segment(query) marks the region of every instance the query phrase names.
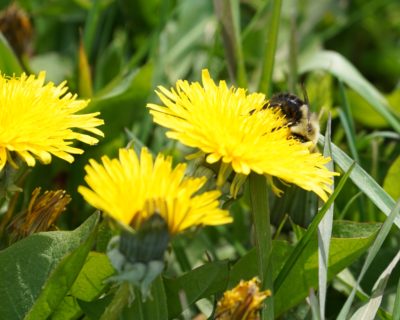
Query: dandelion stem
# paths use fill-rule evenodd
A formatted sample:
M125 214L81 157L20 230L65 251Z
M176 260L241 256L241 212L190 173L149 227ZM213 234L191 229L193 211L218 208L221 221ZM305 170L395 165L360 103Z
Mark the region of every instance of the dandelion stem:
M268 203L268 195L267 182L264 176L252 173L249 178L249 182L251 198L253 221L256 239L256 246L258 261L259 276L261 280L262 290L268 289L273 291L272 264L271 258L272 248L272 237L270 223L270 215ZM262 319L274 319L273 300L271 296L264 305L262 313Z

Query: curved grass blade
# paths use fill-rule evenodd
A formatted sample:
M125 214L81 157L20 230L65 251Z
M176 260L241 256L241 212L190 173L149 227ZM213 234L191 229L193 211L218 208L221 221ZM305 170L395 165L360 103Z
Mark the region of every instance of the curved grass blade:
M374 242L369 251L361 271L358 277L357 282L345 303L338 316L337 320L344 320L348 318L348 315L358 287L366 272L379 251L394 222L396 217L399 213L400 209L400 199L391 212L388 216L381 228Z
M395 202L371 176L361 167L357 164L356 164L350 176L350 177L353 182L384 214L388 216L395 206ZM334 161L342 170L347 171L354 161L338 147L332 143L332 154ZM400 229L400 215L395 218L394 222ZM318 141L323 144L325 139L321 134Z
M228 64L228 69L232 80L236 80L238 85L241 87L247 87L247 78L245 68L240 30L240 18L239 1L223 1L215 0L213 1L216 14L222 26L222 37Z
M392 113L389 108L389 105L386 99L372 84L368 82L354 66L339 53L331 51L320 51L304 57L299 65L301 66L299 72L301 73L321 69L326 70L345 83L354 90L373 106L374 109L384 117L393 128L395 130L400 134L400 122Z
M318 226L318 273L319 317L321 320L325 319L325 313L326 295L327 289L328 267L328 261L329 255L330 243L332 232L334 204L332 204ZM326 130L325 137L325 143L323 152L323 156L332 158L331 139L331 118L329 117ZM330 171L333 171L334 169L333 161L331 161L326 165Z
M399 278L399 283L398 281L396 296L394 304L394 308L392 316L393 316L393 320L400 320L400 280Z
M262 64L261 81L260 79L259 89L260 91L266 93L268 97L271 89L272 78L275 58L275 56L279 27L280 17L282 4L282 0L272 0L271 6L272 6L271 12L272 13L268 27L268 33L267 40L265 43L265 52Z
M357 151L355 142L356 140L354 125L353 117L352 116L351 111L346 93L343 83L339 80L339 88L342 106L343 110L339 108L339 116L346 134L347 139L350 151L353 157L357 163L360 163L360 159Z
M391 262L378 278L374 285L372 293L370 298L368 302L357 310L355 314L351 318L351 320L374 320L377 313L379 309L387 283L391 274L393 270L396 266L400 259L400 250L394 258L393 258Z

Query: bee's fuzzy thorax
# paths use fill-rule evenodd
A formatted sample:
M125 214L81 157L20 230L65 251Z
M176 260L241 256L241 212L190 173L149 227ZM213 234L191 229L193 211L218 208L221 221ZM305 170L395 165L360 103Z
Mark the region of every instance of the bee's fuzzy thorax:
M292 136L302 142L312 142L311 149L314 149L318 140L319 130L319 125L318 116L314 113L310 112L308 105L295 95L287 93L279 93L271 98L265 106L269 108L279 108L286 118L287 120L287 124L290 129Z

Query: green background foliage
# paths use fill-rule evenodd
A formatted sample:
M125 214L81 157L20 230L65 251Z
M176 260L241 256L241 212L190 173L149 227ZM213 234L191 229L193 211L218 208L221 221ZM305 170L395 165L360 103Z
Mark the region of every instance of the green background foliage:
M362 287L353 292L356 297L350 310L352 314L373 295L375 283L398 251L400 244L400 217L395 205L400 196L400 43L400 3L396 0L372 1L281 1L268 1L124 0L21 0L17 3L26 11L32 24L31 50L18 57L4 36L0 34L0 71L6 75L46 71L48 80L57 83L66 80L71 91L90 101L87 112L101 111L105 136L97 146L78 146L86 151L71 164L55 159L47 166L39 165L32 169L23 186L24 191L17 204L17 211L26 207L31 191L36 187L67 190L73 199L57 223L61 230L32 235L0 251L0 314L8 319L36 319L50 317L56 319L99 319L115 297L117 286L103 281L115 273L104 252L112 231L75 190L83 183L84 167L90 158L99 160L102 155L116 156L118 148L131 143L137 151L144 144L155 154L160 151L173 156L175 161L184 161L189 150L165 137L165 130L153 124L145 103L158 101L154 91L159 84L170 88L179 79L199 81L202 68L208 68L214 79L223 79L233 85L245 87L251 92L261 90L268 95L287 90L302 96L301 83L305 86L312 110L319 113L321 127L331 126L331 139L320 137L320 149L331 142L335 169L343 174L356 162L348 180L339 191L333 207L333 233L330 239L326 317L330 319L343 316L339 311L351 295L368 253L374 261L358 280ZM241 279L249 279L258 273L250 209L249 189L245 187L240 199L229 208L235 220L231 225L192 231L178 236L172 242L165 271L152 288L154 300L140 304L137 299L122 312L121 319L155 319L189 319L200 313L210 316L217 298ZM319 211L317 198L293 187L287 187L283 198L270 197L271 221L275 232L272 250L273 280L279 279L279 274ZM315 229L287 273L274 297L275 315L287 319L325 318L314 311L320 306L311 298L310 289L318 290L318 273L324 269L318 263L319 242ZM388 281L375 317L382 319L400 319L400 271L397 267L387 275ZM5 9L11 1L1 1L0 9ZM382 223L389 215L391 223L383 228ZM180 294L183 290L186 294L184 304Z

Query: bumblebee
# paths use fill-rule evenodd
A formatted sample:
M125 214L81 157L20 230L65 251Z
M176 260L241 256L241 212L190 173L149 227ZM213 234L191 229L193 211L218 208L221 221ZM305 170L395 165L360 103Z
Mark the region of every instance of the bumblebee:
M288 93L279 93L271 97L263 107L263 109L270 108L279 108L286 118L288 122L287 123L293 137L303 142L311 141L314 147L318 141L319 127L318 116L310 111L307 97L305 96L306 103L295 95Z

